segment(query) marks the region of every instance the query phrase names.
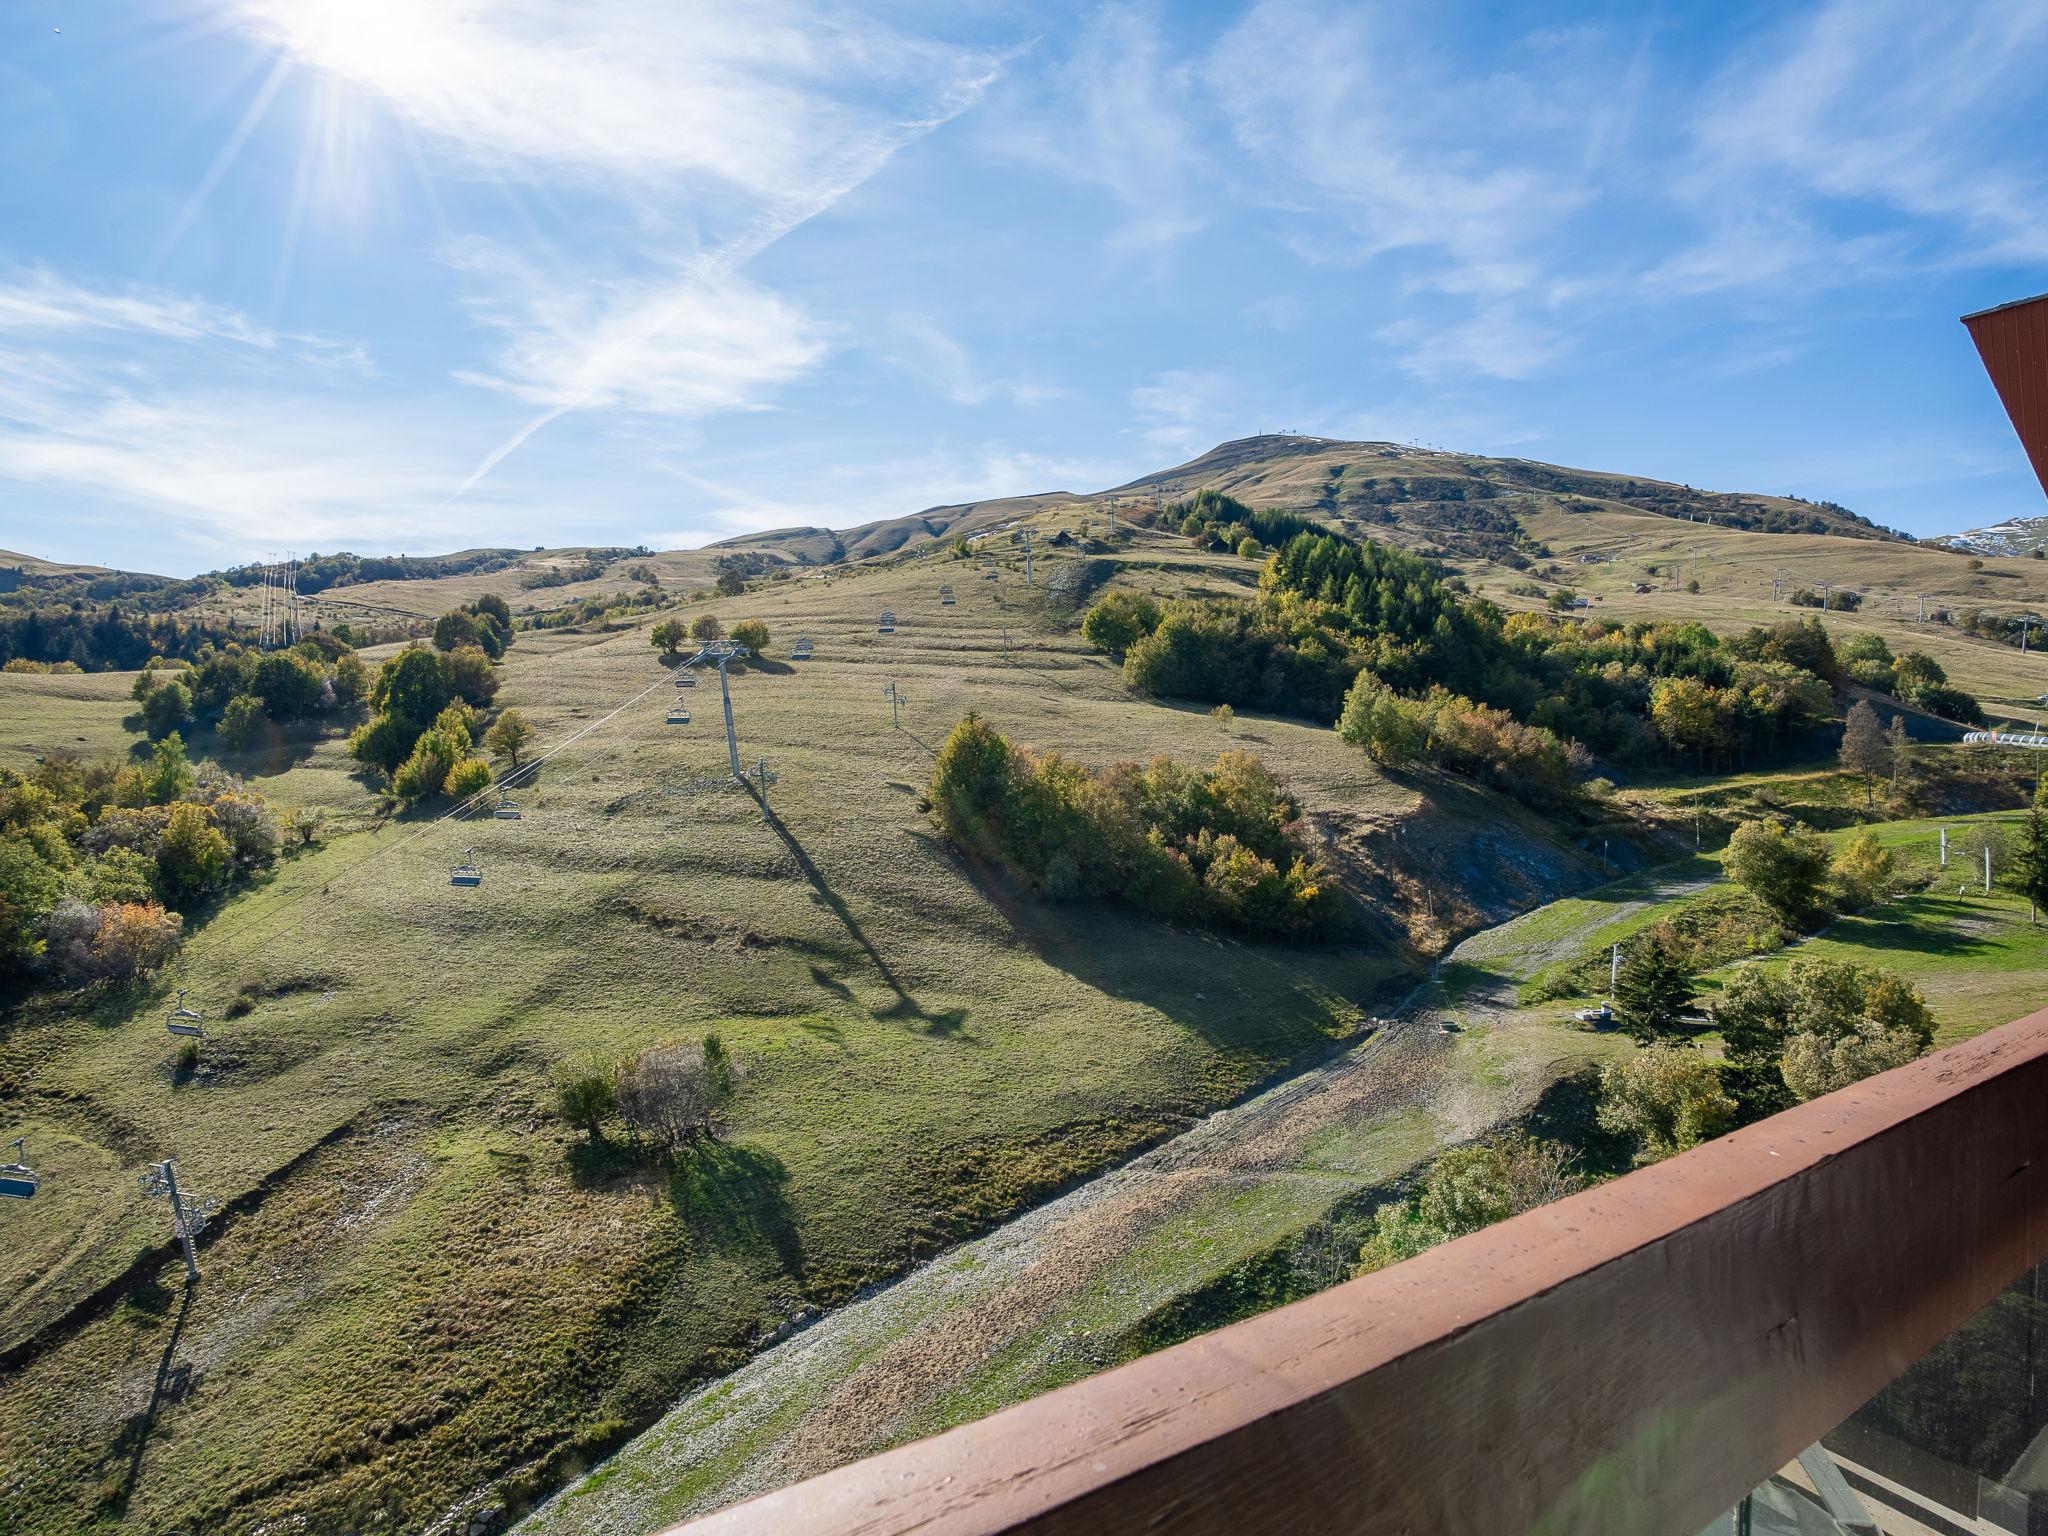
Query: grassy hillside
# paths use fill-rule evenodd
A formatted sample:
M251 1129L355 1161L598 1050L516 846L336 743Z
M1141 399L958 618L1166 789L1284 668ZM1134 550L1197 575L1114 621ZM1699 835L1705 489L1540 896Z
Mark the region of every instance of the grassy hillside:
M512 1495L541 1488L662 1410L688 1382L729 1368L783 1319L831 1303L1153 1139L1357 1030L1370 1001L1414 962L1390 937L1297 951L1025 899L965 867L934 836L919 799L939 739L970 708L1014 737L1091 759L1249 747L1280 770L1355 861L1382 844L1374 830L1420 812L1431 819L1426 859L1452 862L1495 903L1585 878L1591 862L1476 793L1428 805L1310 723L1209 717L1131 700L1111 666L1069 637L1055 558L1034 590L946 561L779 583L709 610L766 619L777 640L732 686L743 750L775 771L769 814L725 786L714 688L696 688L690 727L663 724L671 687L642 631L524 634L508 655L504 691L551 741L625 710L543 769L520 822L405 820L335 839L195 926L173 978L210 1017L201 1071L178 1081L158 997L37 999L11 1010L0 1043L0 1091L48 1184L36 1203L0 1210L1 1475L18 1531L257 1527L300 1515L325 1530L388 1515L406 1530L506 1473ZM566 1057L618 1054L712 1029L727 1040L749 1073L725 1146L681 1175L585 1149L540 1112L550 1067ZM5 751L116 744L127 677L0 676ZM162 1155L229 1209L189 1305L179 1302L164 1209L135 1195L136 1170ZM267 794L359 817L369 802L331 740L261 782ZM1144 580L1174 586L1231 579L1162 543ZM474 844L483 887L452 890L446 872ZM817 660L782 661L798 632L814 638ZM890 727L887 681L909 700L900 729ZM874 633L883 606L896 610L898 634Z

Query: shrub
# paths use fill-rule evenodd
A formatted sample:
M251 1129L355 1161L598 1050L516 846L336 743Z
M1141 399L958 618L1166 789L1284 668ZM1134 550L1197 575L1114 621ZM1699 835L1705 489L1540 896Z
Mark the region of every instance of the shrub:
M227 839L213 823L205 807L182 800L170 806L157 856L161 887L174 896L189 899L217 889L227 880L232 852Z
M183 683L174 680L154 687L143 701L142 708L147 734L154 739L163 738L175 732L192 717L192 695Z
M1895 860L1874 832L1865 830L1850 838L1835 855L1830 870L1838 902L1844 910L1855 911L1883 902L1891 894L1897 879Z
M704 614L699 616L690 624L690 636L702 646L720 639L724 633L723 625L715 615Z
M218 736L223 744L234 750L246 749L260 737L267 723L262 704L252 695L237 695L229 701L218 725Z
M493 774L490 765L484 758L474 756L459 761L448 772L442 784L442 792L451 797L461 799L477 794L490 787L493 781Z
M622 1068L604 1062L589 1061L558 1068L551 1086L550 1105L554 1113L567 1124L585 1130L592 1143L603 1139L602 1122L618 1110L617 1083L622 1074Z
M1357 1273L1370 1273L1438 1244L1553 1201L1584 1187L1587 1179L1575 1170L1576 1154L1565 1145L1516 1132L1479 1144L1448 1149L1434 1159L1415 1198L1404 1204L1381 1205L1375 1213L1374 1233L1360 1252Z
M680 619L667 619L657 623L650 629L650 643L671 657L679 654L688 636L688 630Z
M654 1047L640 1053L622 1074L615 1089L619 1113L636 1131L675 1149L717 1135L720 1117L736 1091L740 1074L717 1035L706 1035L701 1043L675 1043Z
M100 909L91 945L92 970L101 977L124 982L145 979L155 974L177 949L182 931L182 917L154 904L112 903Z
M1683 1046L1653 1045L1602 1067L1597 1118L1601 1128L1636 1140L1639 1160L1652 1161L1686 1149L1723 1132L1732 1123L1738 1107L1723 1089L1715 1064L1698 1052Z
M432 729L419 735L408 758L392 776L391 791L398 799L409 803L440 792L450 773L467 751L468 742L438 729Z
M1135 643L1156 628L1160 618L1160 606L1150 597L1139 593L1116 591L1107 594L1090 607L1082 622L1081 633L1089 643L1117 657L1123 657Z
M734 624L731 630L731 640L758 654L764 650L770 641L770 631L765 622L755 619L747 619Z
M1830 866L1830 853L1825 841L1805 829L1789 829L1769 821L1752 821L1739 826L1731 839L1725 863L1731 877L1777 912L1794 921L1804 923L1819 915L1823 910L1823 882Z

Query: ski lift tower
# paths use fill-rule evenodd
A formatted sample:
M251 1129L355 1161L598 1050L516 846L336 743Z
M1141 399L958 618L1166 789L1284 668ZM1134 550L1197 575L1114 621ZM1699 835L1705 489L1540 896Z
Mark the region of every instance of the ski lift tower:
M146 1195L168 1198L172 1210L174 1230L181 1243L189 1285L201 1278L196 1262L194 1243L219 1205L213 1197L181 1191L177 1182L175 1163L165 1158L140 1176L141 1188Z
M733 713L730 697L727 667L732 660L746 658L752 654L748 647L729 641L716 641L707 645L683 664L686 668L704 664L715 664L720 678L724 720L728 742L730 771L735 782L743 782L748 778L738 755Z

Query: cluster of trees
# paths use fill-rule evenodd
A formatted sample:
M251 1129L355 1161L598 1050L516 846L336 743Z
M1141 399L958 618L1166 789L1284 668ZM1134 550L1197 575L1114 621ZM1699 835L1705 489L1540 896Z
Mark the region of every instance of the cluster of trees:
M1853 590L1830 590L1826 592L1819 592L1806 588L1798 588L1791 592L1788 600L1792 606L1843 612L1854 612L1861 608L1862 596Z
M1299 534L1318 532L1319 525L1305 518L1278 511L1254 509L1239 500L1212 489L1204 489L1189 498L1166 507L1164 517L1199 549L1232 551L1248 559L1262 558L1270 547L1282 545ZM1084 522L1080 531L1084 538L1089 530Z
M235 642L203 648L190 665L178 666L156 656L139 672L132 691L148 736L159 739L196 721L215 725L222 743L237 750L253 744L268 727L296 722L320 714L349 713L359 706L371 686L369 669L346 643L331 635L315 634L286 650L267 653Z
M1015 745L971 713L949 734L934 769L930 797L939 824L957 843L1010 869L1050 897L1119 900L1159 916L1215 922L1269 935L1309 939L1333 932L1343 914L1339 889L1300 818L1299 807L1260 760L1242 752L1226 752L1206 771L1159 758L1146 765L1126 762L1097 770L1062 756Z
M180 614L146 612L116 603L101 607L86 603L47 603L0 610L0 664L29 663L39 668L62 667L83 671L130 670L142 667L153 656L196 659L205 648L229 643L235 634L231 627Z
M714 615L702 614L687 623L679 618L665 620L652 626L649 642L669 656L679 655L685 648L698 648L728 636L722 622ZM732 625L729 638L756 654L762 653L771 641L771 633L766 623L757 619L744 619Z
M376 714L349 736L349 753L367 768L387 777L392 794L407 803L440 794L459 797L475 793L493 781L490 764L474 750L480 743L515 767L532 734L518 711L506 711L485 735L480 716L496 696L498 678L487 642L500 654L512 633L504 600L488 595L466 608L444 616L436 623L435 648L413 644L383 663L370 696Z
M1502 610L1463 593L1428 562L1401 550L1301 525L1268 558L1255 600L1161 601L1131 592L1108 593L1084 617L1083 634L1122 661L1129 686L1147 694L1327 718L1341 706L1349 738L1391 761L1424 761L1528 787L1527 798L1549 804L1570 791L1571 774L1597 754L1625 763L1726 763L1783 750L1831 717L1846 668L1819 618L1790 619L1725 640L1698 623L1619 623ZM1932 662L1914 652L1888 679L1902 697L1962 719L1976 715L1975 701L1946 686ZM1202 523L1286 533L1291 520L1216 497Z
M327 555L311 554L296 562L295 583L300 594L313 594L331 587L374 581L428 579L499 571L513 565L523 552L512 548L485 548L437 557L385 556L359 556L345 551ZM260 564L235 567L221 573L219 577L231 586L246 587L262 584L268 568Z
M652 1047L624 1061L584 1060L557 1069L550 1100L555 1114L567 1124L585 1131L592 1143L603 1140L605 1123L615 1115L622 1119L635 1139L645 1138L665 1150L678 1150L718 1136L725 1113L745 1074L715 1032L696 1042L672 1042Z
M1916 650L1895 656L1881 636L1874 633L1859 633L1848 638L1839 650L1847 679L1862 686L1889 695L1934 714L1966 724L1981 724L1984 718L1978 701L1963 690L1950 686L1944 669L1930 656Z
M1682 1042L1656 1035L1646 1047L1602 1069L1601 1127L1633 1138L1644 1161L1668 1156L1732 1128L1916 1059L1933 1044L1933 1021L1923 995L1893 972L1802 955L1780 971L1748 966L1734 971L1711 1013L1724 1045L1720 1061Z
M183 913L275 860L285 843L302 844L318 834L317 819L278 809L242 780L211 762L190 763L182 738L175 733L156 743L147 762L125 765L51 756L26 775L0 768L0 975L52 970L69 981L142 979L157 970L178 946Z
M1506 711L1478 703L1439 686L1418 697L1402 696L1371 673L1361 673L1345 700L1337 727L1343 739L1359 746L1384 765L1398 769L1424 762L1470 775L1531 804L1549 807L1569 800L1590 766L1590 757L1578 743L1567 743L1545 727L1522 724Z

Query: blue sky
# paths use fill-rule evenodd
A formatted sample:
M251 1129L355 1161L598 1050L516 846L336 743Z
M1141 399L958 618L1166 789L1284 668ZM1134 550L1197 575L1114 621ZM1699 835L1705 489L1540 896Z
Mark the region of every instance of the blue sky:
M436 551L480 544L697 543L760 527L854 522L987 495L1107 486L1263 428L1408 441L1840 502L1923 535L2048 510L1956 316L2048 287L2048 4L1843 0L1797 6L1348 3L837 7L800 0L208 0L204 5L11 0L0 11L0 546L180 574L286 549Z

